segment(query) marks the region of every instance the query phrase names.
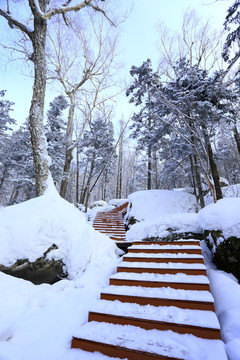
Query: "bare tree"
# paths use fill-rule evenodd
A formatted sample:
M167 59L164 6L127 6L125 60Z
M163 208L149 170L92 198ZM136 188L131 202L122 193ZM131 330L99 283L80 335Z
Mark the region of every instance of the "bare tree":
M68 27L63 30L62 26L58 25L56 33L50 32L49 35L52 45L53 51L48 57L51 66L50 77L59 81L62 85L65 93L68 97L70 102L66 135L66 144L64 174L61 185L60 194L64 199L66 196L71 162L73 158L73 151L76 147L80 138L79 136L73 142L74 118L77 108L86 108L85 103L89 108L87 113L91 114L93 109L97 107L99 95L108 85L108 76L110 79L111 65L115 56L116 43L117 37L113 31L110 37L108 26L106 27L102 18L93 18L90 13L87 18L88 22L87 30L78 18L68 18ZM91 120L88 116L84 116L84 123ZM92 104L89 104L88 98L92 99ZM84 99L85 105L82 104Z
M61 5L56 7L53 1L49 0L26 0L17 4L14 0L6 1L6 6L1 5L0 10L0 15L6 19L10 28L19 30L31 42L33 51L30 57L34 65L34 81L33 92L29 116L30 128L36 178L36 196L42 195L48 187L51 177L49 169L50 164L50 160L47 153L47 147L43 124L44 106L46 83L46 49L47 27L48 22L53 16L60 14L64 19L66 14L73 11L77 12L85 8L90 8L94 11L99 12L109 19L106 14L103 8L99 7L99 1L85 0L75 5L71 6L71 0L66 2L61 1ZM29 12L24 20L16 18L11 11L26 9L28 5Z

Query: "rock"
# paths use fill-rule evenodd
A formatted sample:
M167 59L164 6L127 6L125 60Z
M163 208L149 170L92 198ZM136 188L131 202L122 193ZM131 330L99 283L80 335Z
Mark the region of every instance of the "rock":
M142 240L142 241L146 241L155 242L153 241L160 242L168 242L185 239L185 240L190 239L202 240L203 236L203 234L202 233L184 232L177 232L170 229L166 229L169 233L169 235L162 237L149 237Z
M214 230L210 231L205 229L204 233L204 237L207 244L213 255L214 261L218 267L220 269L233 274L238 280L240 283L240 239L233 236L228 238L224 238L222 231L218 230Z
M9 267L6 267L0 264L0 271L10 275L30 281L35 284L40 284L45 283L52 284L58 281L67 276L64 270L65 267L62 260L47 260L47 254L53 250L58 248L54 243L43 255L43 256L39 258L35 261L31 262L27 259L21 259L16 261L16 263Z

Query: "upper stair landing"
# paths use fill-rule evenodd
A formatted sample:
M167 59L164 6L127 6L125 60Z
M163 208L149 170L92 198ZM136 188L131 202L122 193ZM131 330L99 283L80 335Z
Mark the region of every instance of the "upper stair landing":
M93 228L98 231L108 236L113 240L117 242L126 242L126 233L124 224L123 219L123 215L126 211L128 204L128 202L125 203L115 208L110 211L104 212L98 212L93 223Z

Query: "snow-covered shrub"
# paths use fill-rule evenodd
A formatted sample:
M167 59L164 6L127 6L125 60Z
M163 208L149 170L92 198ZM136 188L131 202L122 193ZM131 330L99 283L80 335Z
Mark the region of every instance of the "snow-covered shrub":
M97 200L99 201L95 201L90 204L89 207L91 209L95 207L103 207L107 206L107 202L102 200Z

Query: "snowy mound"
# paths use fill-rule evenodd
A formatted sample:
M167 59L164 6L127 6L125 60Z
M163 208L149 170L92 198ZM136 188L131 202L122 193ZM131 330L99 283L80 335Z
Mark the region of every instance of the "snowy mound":
M130 200L126 199L111 199L108 203L108 205L112 205L117 207L122 205L128 202Z
M211 204L207 206L199 212L199 217L203 228L207 230L221 230L225 239L231 236L235 236L240 238L240 198L226 198L220 200L215 204Z
M104 235L96 231L87 223L84 215L77 209L59 196L56 190L52 189L47 191L43 196L30 200L20 204L0 209L0 264L6 266L10 266L15 263L17 259L29 259L32 263L38 258L53 244L57 245L58 249L51 251L48 255L49 259L62 260L65 265L70 278L79 278L90 263L100 267L107 263L116 262L118 250L114 242Z
M144 191L139 191L130 195L129 198L132 204L131 209L130 206L127 215L128 219L135 218L138 222L131 226L130 230L127 233L127 240L129 241L140 240L153 237L164 237L170 235L169 231L182 232L193 232L198 233L202 231L199 221L198 214L196 214L197 208L196 197L190 194L182 191L156 190L148 190Z
M195 196L185 192L181 191L159 190L148 190L144 191L139 191L134 193L129 196L129 198L132 203L132 207L130 211L130 216L132 216L139 221L143 220L147 220L171 214L182 213L189 213L187 212L195 213L197 210L197 205Z

